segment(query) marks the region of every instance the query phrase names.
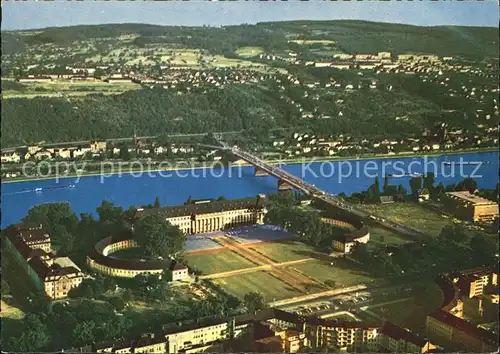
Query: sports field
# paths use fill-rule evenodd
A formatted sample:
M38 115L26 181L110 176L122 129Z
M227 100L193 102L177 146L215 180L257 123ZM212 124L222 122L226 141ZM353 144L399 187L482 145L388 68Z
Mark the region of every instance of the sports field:
M362 208L374 214L392 221L414 229L430 236L438 236L443 227L450 223L450 219L441 214L428 209L416 203L408 202L403 203L382 204L372 205L361 205Z
M204 274L212 274L246 268L254 267L257 265L230 250L224 250L219 252L194 255L186 255L185 258L187 261L189 266L193 267L199 270Z
M260 292L266 301L273 301L293 297L302 294L278 279L268 274L267 272L260 271L258 272L250 273L214 280L215 283L220 285L227 292L241 299L249 292Z
M307 258L313 258L316 253L312 247L305 244L301 242L295 241L282 241L284 242L268 243L264 243L266 244L251 246L254 250L264 255L272 260L276 262L281 262L292 261Z
M293 266L297 270L323 284L327 281L334 281L335 283L334 288L346 287L361 284L368 284L374 281L374 279L364 272L355 264L347 260L341 259L336 259L333 266L329 263L321 261L313 261Z

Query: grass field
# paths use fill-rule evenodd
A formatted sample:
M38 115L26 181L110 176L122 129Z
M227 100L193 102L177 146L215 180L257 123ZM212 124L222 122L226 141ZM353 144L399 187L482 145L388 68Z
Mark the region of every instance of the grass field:
M405 203L382 204L372 205L364 205L361 207L369 212L377 215L392 221L409 227L431 236L438 236L442 228L446 225L450 223L450 219L445 217L441 214L432 211L415 203L407 202Z
M10 305L6 303L6 302L2 300L1 303L1 309L0 316L2 319L7 318L14 320L19 320L23 318L24 318L24 312L18 308Z
M249 273L215 280L225 291L241 299L249 292L260 292L266 301L273 301L292 297L300 295L300 293L283 282L265 272L260 271L260 272Z
M235 51L237 55L244 57L251 57L256 56L264 52L264 51L261 47L257 47L248 46L244 47L241 47L239 48Z
M220 252L194 255L186 255L185 258L189 265L199 270L204 274L211 274L247 268L256 266L257 265L229 250L225 250Z
M141 89L140 85L132 83L115 84L111 84L99 81L72 82L69 80L54 80L49 83L26 83L22 84L22 89L7 89L2 92L4 98L30 98L42 96L49 97L78 96L84 96L90 94L100 93L105 95L110 94L119 94L131 90Z
M372 244L379 246L390 245L399 245L411 242L413 241L408 239L400 235L386 229L379 227L374 227L370 229L370 240L369 245Z
M314 257L317 252L310 246L300 242L296 241L289 241L285 242L278 242L265 244L261 245L257 245L252 248L262 254L276 262L281 262L292 261L307 258Z
M358 266L350 261L342 259L336 259L333 266L328 263L320 261L313 261L294 266L292 267L314 279L320 283L323 283L328 280L336 282L334 288L346 287L361 284L367 284L375 280L361 270L360 270Z

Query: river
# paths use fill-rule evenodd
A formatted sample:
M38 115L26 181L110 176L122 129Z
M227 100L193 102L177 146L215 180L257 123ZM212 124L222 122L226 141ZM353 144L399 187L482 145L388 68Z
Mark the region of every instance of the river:
M86 212L95 214L96 207L105 199L125 208L146 204L152 204L158 195L162 206L183 204L190 195L193 199L214 198L224 196L229 199L253 196L259 193L268 194L277 190L277 180L273 177L254 177L254 167L246 166L227 169L201 169L186 171L172 171L160 173L154 172L136 176L129 174L115 175L104 178L93 176L55 180L37 180L14 183L1 183L1 224L2 228L21 220L30 208L38 204L56 202L69 202L76 213ZM354 160L283 165L284 169L332 194L344 193L349 194L367 189L374 181L376 175L391 174L395 177L389 177L389 184L402 185L409 191L409 176L399 177L403 174L423 173L427 170L436 173L436 183L442 182L446 185L458 182L473 173L479 188L494 188L498 182L499 158L498 152L487 152L455 155L399 158L386 158L370 160ZM479 165L454 164L460 161L482 162ZM76 188L60 189L45 189L60 186L68 186L74 184ZM379 181L381 187L384 182L382 176ZM42 192L36 192L35 188L42 188Z

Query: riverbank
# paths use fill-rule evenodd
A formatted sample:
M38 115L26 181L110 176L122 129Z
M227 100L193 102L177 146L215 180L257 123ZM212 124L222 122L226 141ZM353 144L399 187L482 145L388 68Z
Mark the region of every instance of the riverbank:
M265 161L271 164L280 164L289 165L320 162L357 161L362 160L385 159L409 158L414 157L414 158L448 156L466 154L494 152L498 151L496 147L487 147L489 148L467 149L448 151L434 151L423 154L417 153L385 154L368 154L356 156L336 156L314 157L306 157L291 159L269 159ZM41 177L17 177L7 180L3 180L1 184L18 183L32 181L55 180L63 179L102 176L110 177L114 175L121 175L132 174L140 172L145 173L156 173L174 171L180 171L204 169L208 169L223 166L214 162L206 163L194 163L190 166L186 166L186 161L175 166L163 168L138 168L129 168L125 170L111 171L86 171L79 173L70 173L66 175L60 176L53 175ZM245 166L251 166L251 164L245 163L234 165L230 167ZM133 165L133 162L128 163Z

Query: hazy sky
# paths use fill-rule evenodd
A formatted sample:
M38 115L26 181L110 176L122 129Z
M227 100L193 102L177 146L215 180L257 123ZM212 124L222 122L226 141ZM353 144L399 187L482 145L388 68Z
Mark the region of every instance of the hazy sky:
M233 2L222 2L194 1L187 2L127 1L123 2L85 1L11 1L2 1L2 30L39 28L83 24L124 23L147 23L163 25L183 25L190 26L209 25L213 26L270 21L296 20L300 19L309 20L354 19L422 25L439 25L498 26L499 16L497 0L471 1L398 1L378 2L356 1L344 2L318 1L300 2L296 1L282 2L243 1Z

